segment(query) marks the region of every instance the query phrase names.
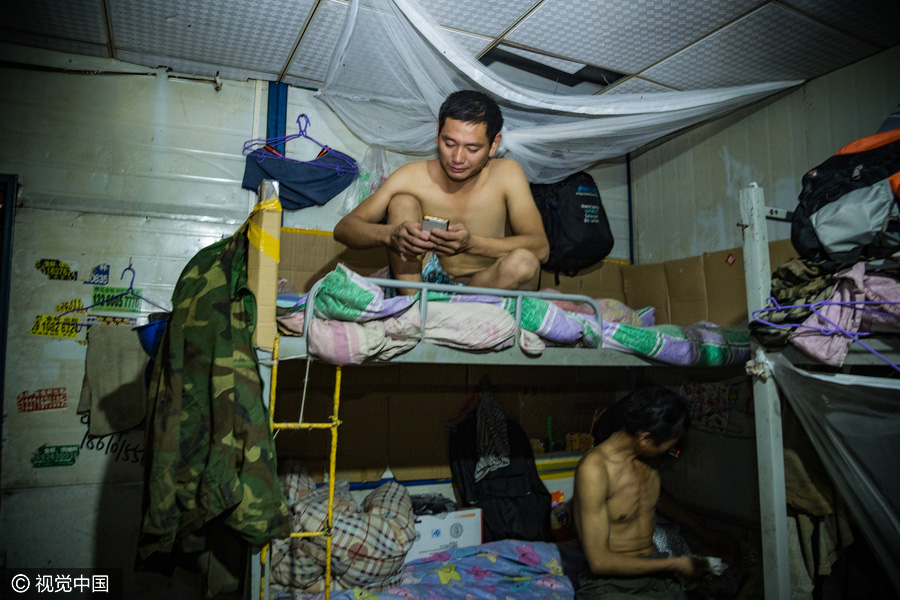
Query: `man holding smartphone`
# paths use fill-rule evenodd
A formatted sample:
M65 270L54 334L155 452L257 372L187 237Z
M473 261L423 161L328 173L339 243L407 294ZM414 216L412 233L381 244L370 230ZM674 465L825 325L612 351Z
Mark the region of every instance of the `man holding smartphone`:
M438 159L407 163L395 171L378 189L338 223L334 230L335 239L351 248L360 249L382 246L387 248L392 278L404 281L423 281L423 257L430 252L431 260L425 265L426 279L502 289L536 289L541 265L549 256L549 245L524 172L514 160L494 157L500 142L503 119L499 106L487 95L469 89L451 93L440 108L437 132ZM415 293L415 289L401 289L400 293ZM441 272L434 278L435 268Z

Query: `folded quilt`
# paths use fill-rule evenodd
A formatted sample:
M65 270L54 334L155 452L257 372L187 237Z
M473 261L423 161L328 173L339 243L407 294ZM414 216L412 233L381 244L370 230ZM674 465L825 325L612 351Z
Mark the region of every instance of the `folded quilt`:
M505 349L516 343L516 300L497 296L427 292L427 318L423 336L418 295L386 298L382 289L340 263L336 269L324 277L317 291L313 319L309 324L308 348L311 354L334 364L357 364L370 359L387 360L410 349L421 340L450 347L476 351ZM549 301L531 298L522 298L522 335L518 342L527 355L539 355L548 344L572 346L598 347L601 339L599 322L593 317L565 311ZM279 324L299 333L303 327L302 313L308 296L301 296L289 314L279 318Z
M638 355L667 364L685 366L722 366L740 364L749 361L750 351L749 330L745 327L718 327L708 323L699 323L690 326L662 325L650 327L638 327L622 323L613 323L603 322L603 346Z
M426 323L423 332L419 294L386 298L382 288L340 264L322 279L316 295L313 320L309 325L308 347L311 354L334 364L358 364L367 360L387 360L409 350L421 341L467 350L486 351L506 349L516 343L528 356L539 356L547 346L597 348L601 346L641 356L667 364L693 366L718 366L742 363L749 359L749 333L746 327L717 327L707 322L686 327L672 325L642 326L653 322L652 308L634 311L616 302L609 303L622 322L607 321L603 312L602 323L579 307L572 311L563 309L568 304L528 297L521 298L521 335L516 339L516 298L478 294L427 292ZM301 333L307 295L296 300L291 312L279 318L279 325Z

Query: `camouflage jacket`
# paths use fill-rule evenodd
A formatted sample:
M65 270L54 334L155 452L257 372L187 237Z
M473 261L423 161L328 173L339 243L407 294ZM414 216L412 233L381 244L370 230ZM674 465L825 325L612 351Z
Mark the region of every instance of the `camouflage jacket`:
M760 315L767 323L751 319L750 324L751 333L762 346L771 349L779 349L788 344L790 335L794 329L791 325L799 325L811 315L809 304L829 299L832 295L835 284L834 275L823 268L820 263L801 258L792 258L776 268L772 275L771 297L783 308L770 310Z
M289 533L289 516L276 471L276 456L267 410L263 402L257 357L252 341L256 320L256 302L247 285L246 263L248 239L241 232L201 250L184 268L172 296L173 312L159 349L148 401L144 502L139 551L142 560L157 552L193 552L205 549L204 528L213 521L231 528L250 544L262 544Z

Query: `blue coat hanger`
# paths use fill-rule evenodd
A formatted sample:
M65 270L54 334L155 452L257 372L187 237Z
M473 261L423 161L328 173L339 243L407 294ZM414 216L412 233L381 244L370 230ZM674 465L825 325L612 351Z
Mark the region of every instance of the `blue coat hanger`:
M165 311L169 312L171 310L143 296L134 291L134 281L136 273L130 263L129 265L122 273L120 279L124 279L126 273L131 271L131 280L126 291L109 297L83 308L71 309L57 315L57 319L70 313L78 311L87 311L88 309L103 305L122 297L129 296L135 297L147 302L152 305ZM80 324L77 326L86 326L86 324Z
M310 124L309 118L304 114L300 114L297 119L298 133L270 138L259 138L246 141L243 146L243 155L255 155L259 163L264 160L271 159L305 163L335 170L342 175L348 173L357 174L357 166L354 159L319 142L307 134L307 130ZM313 142L329 154L339 159L344 164L338 164L314 160L308 161L301 161L288 158L277 151L275 147L297 138L304 138Z

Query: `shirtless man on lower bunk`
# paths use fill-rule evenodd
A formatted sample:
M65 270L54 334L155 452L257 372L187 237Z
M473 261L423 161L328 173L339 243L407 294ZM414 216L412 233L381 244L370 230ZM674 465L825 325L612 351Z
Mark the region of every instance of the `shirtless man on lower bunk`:
M550 247L525 174L514 160L494 157L500 144L503 119L499 106L488 95L469 90L451 93L440 108L437 127L437 159L408 163L391 174L378 189L338 223L333 231L336 240L353 249L387 247L389 265L393 279L416 282L423 280L423 258L430 252L430 260L424 264L425 280L441 283L458 283L500 289L536 289L541 265L548 257ZM425 216L438 218L447 228L422 229ZM418 290L406 288L399 291L410 295Z
M690 423L689 407L683 398L661 387L653 387L636 391L617 403L617 430L587 453L580 461L575 471L573 507L575 527L585 556L589 573L582 577L576 599L584 600L633 596L643 598L685 598L677 575L690 579L700 576L706 566L704 561L692 556L663 557L653 543L656 510L661 490L659 473L653 462L674 447Z

